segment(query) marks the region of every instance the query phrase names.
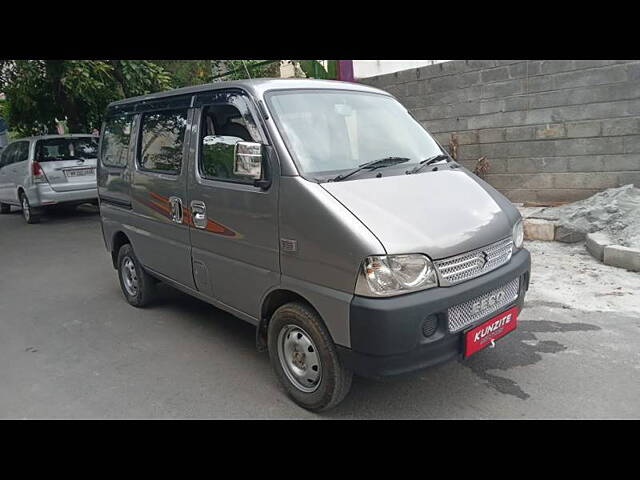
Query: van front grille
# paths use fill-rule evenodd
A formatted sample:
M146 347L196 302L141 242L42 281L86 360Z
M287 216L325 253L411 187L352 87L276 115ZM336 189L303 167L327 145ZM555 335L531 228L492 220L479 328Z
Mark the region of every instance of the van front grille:
M451 333L457 332L479 320L491 314L497 313L506 306L513 302L518 297L519 291L519 278L515 278L503 286L490 291L480 296L449 308L448 311L448 328Z
M440 285L445 286L454 285L474 278L489 272L509 262L512 255L513 245L511 238L507 238L484 247L451 257L434 261L435 265L440 277Z

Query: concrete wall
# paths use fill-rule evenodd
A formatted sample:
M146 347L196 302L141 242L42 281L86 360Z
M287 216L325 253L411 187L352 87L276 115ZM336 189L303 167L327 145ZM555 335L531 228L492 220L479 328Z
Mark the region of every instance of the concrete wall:
M391 73L409 69L413 69L448 61L446 60L352 60L355 79L364 78Z
M443 145L448 145L451 133L457 134L459 144L458 159L471 170L479 157L486 156L491 166L485 179L514 201L572 201L586 197L600 190L630 183L640 186L640 61L578 60L458 60L359 80L363 83L386 90L396 96Z

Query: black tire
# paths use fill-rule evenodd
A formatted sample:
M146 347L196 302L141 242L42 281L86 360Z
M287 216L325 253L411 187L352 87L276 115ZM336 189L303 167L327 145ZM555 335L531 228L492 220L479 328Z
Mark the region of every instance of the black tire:
M10 213L11 209L11 208L10 204L1 203L0 201L0 214L6 214Z
M22 214L25 221L29 224L33 224L40 223L41 217L41 212L39 209L31 207L28 198L24 192L20 193L20 198L22 209Z
M272 316L268 328L268 349L272 368L290 398L303 408L316 412L324 411L333 408L341 402L350 390L353 375L351 371L345 368L340 360L333 342L325 326L317 312L307 305L301 302L293 302L284 305L277 309ZM315 385L308 387L316 389L312 391L304 391L296 385L296 379L292 380L292 369L287 370L286 360L281 361L281 353L286 350L283 346L279 351L279 344L286 341L289 334L298 335L301 333L309 336L317 351L313 358L319 359L321 376ZM313 364L307 364L304 369L312 368ZM307 359L303 357L302 363Z
M153 301L155 292L155 284L154 280L143 268L137 258L130 244L125 244L119 249L117 263L118 277L123 294L128 302L134 307L143 308L147 306ZM132 267L135 272L135 282L132 282L132 277L127 275L127 273L133 274L130 269ZM129 285L125 279L125 278L129 278Z

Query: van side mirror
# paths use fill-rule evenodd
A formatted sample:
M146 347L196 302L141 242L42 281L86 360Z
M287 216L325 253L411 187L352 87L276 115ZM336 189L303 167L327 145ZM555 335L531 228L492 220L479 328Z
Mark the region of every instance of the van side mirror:
M233 171L234 175L244 176L258 180L262 178L262 163L263 153L262 144L258 143L240 141L235 144L234 153L234 160Z

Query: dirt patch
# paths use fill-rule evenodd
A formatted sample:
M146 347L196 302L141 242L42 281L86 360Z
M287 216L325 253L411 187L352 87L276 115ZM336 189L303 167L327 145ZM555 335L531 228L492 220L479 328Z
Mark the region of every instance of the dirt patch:
M637 293L640 289L640 275L619 268L601 264L588 253L582 244L566 244L557 242L525 241L525 247L531 252L532 260L531 284L526 300L526 305L536 306L551 302L556 306L564 305L569 308L585 311L603 311L630 312L636 316L640 313L640 297Z

